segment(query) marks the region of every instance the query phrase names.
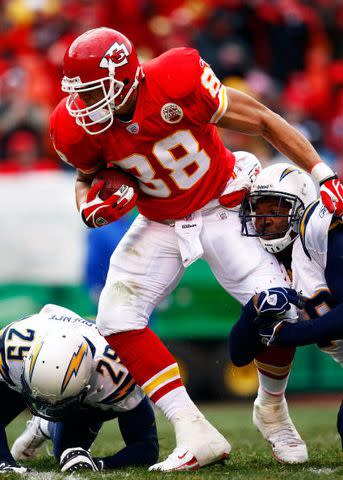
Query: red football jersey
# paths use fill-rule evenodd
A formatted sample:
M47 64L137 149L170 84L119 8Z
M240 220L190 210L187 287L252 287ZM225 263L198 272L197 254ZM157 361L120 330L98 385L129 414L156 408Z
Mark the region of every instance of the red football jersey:
M235 160L233 154L225 148L214 125L223 115L227 108L227 98L225 88L216 77L211 69L200 57L195 49L177 47L144 64L144 79L140 82L137 102L133 119L128 124L115 119L113 124L108 130L96 135L88 135L68 113L65 106L66 98L57 106L51 118L51 135L56 150L62 159L85 173L91 173L106 165L116 165L134 175L138 180L141 191L137 205L139 212L153 220L176 219L185 217L220 195L232 173Z

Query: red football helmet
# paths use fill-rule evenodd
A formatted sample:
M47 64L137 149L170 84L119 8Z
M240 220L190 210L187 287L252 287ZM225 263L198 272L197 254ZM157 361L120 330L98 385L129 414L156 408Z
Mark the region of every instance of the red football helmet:
M77 123L81 126L90 134L97 134L102 132L112 125L114 116L114 111L122 107L136 88L143 75L142 70L132 43L123 35L117 31L106 27L102 27L87 31L76 39L67 50L64 57L64 76L62 80L62 91L70 93L66 105L69 114L75 118ZM102 89L103 98L90 106L86 106L77 95L81 92L91 92L97 89ZM88 128L97 124L101 124L100 129Z

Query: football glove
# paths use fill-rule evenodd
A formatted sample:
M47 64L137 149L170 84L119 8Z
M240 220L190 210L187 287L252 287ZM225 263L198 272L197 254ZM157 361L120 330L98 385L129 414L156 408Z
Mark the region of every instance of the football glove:
M105 200L101 200L99 196L100 191L104 185L104 181L99 181L88 191L87 200L80 206L80 213L83 221L88 227L93 228L104 226L117 220L130 211L136 205L137 196L133 188L123 184L118 190Z
M343 216L343 186L336 175L332 176L332 177L320 182L320 194L322 201L324 205L330 213L333 213L337 216Z
M81 471L85 470L98 471L98 467L92 458L89 452L80 447L66 449L63 453L60 458L60 464L62 472L70 472Z
M249 193L251 186L257 175L261 170L261 165L258 159L253 154L246 154L246 152L236 152L236 162L234 170L235 178L229 183L219 199L220 204L228 208L233 208L241 204L247 193Z
M334 214L337 216L342 216L343 212L343 186L334 171L327 165L324 162L320 161L311 169L311 175L319 182L320 188L320 194L322 202L329 212Z
M259 317L276 317L285 313L291 308L291 304L296 305L300 309L304 308L304 298L298 294L295 290L292 289L279 287L280 288L272 288L263 291L256 296L256 300L254 303L256 311Z
M13 461L4 460L0 460L0 474L3 473L12 473L10 472L17 473L25 473L30 471L31 470L18 464L13 460Z
M277 338L278 334L286 322L287 321L281 321L275 322L275 319L272 320L269 326L265 323L265 325L264 326L260 328L259 333L261 343L267 346L273 345L277 345Z

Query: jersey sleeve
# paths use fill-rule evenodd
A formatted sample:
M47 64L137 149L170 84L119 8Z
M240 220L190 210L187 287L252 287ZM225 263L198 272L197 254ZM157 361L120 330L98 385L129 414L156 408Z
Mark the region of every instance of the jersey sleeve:
M312 260L318 264L321 268L325 269L328 244L328 234L332 219L332 216L321 202L319 199L308 206L304 212L300 224L300 237L304 252L310 260Z
M150 71L152 70L157 81L157 88L162 88L169 97L177 102L176 103L180 102L190 120L198 124L217 123L222 117L227 110L228 102L225 85L224 87L208 64L201 58L197 50L189 48L176 48L169 51L151 63Z
M225 86L221 83L209 65L200 58L199 61L200 69L198 83L196 91L197 93L197 104L199 107L199 113L204 124L205 123L211 123L216 124L223 116L227 110L228 106L228 99Z
M50 119L50 135L54 148L61 159L66 163L78 169L84 173L90 174L96 171L100 168L105 165L101 152L101 146L96 139L94 139L83 130L81 126L77 125L75 121L69 114L66 109L66 99L63 99L53 112Z
M326 282L324 269L316 262L310 259L306 254L299 238L294 243L292 255L292 273L293 281L292 279L293 288L306 297L312 297L317 292L328 288Z

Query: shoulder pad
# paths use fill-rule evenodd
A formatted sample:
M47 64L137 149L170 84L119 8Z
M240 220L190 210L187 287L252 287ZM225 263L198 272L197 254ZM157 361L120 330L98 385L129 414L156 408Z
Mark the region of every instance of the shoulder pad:
M158 57L146 63L143 68L148 80L150 78L169 96L173 98L182 98L192 91L200 74L200 62L202 61L197 50L183 47L184 48L174 48L164 53Z
M98 140L87 134L82 127L76 124L75 120L71 117L66 108L66 97L58 105L51 116L50 123L50 135L55 149L57 153L63 161L86 173L91 173L100 168L104 161L101 154L101 146Z
M311 260L311 252L324 253L327 251L327 244L328 232L331 224L332 216L321 202L320 200L316 200L305 209L300 224L300 238L305 253Z
M75 121L69 114L66 108L67 97L63 98L58 105L57 105L50 118L50 134L53 141L56 146L62 143L67 145L72 144L78 143L83 137L87 135L81 126L77 125Z

